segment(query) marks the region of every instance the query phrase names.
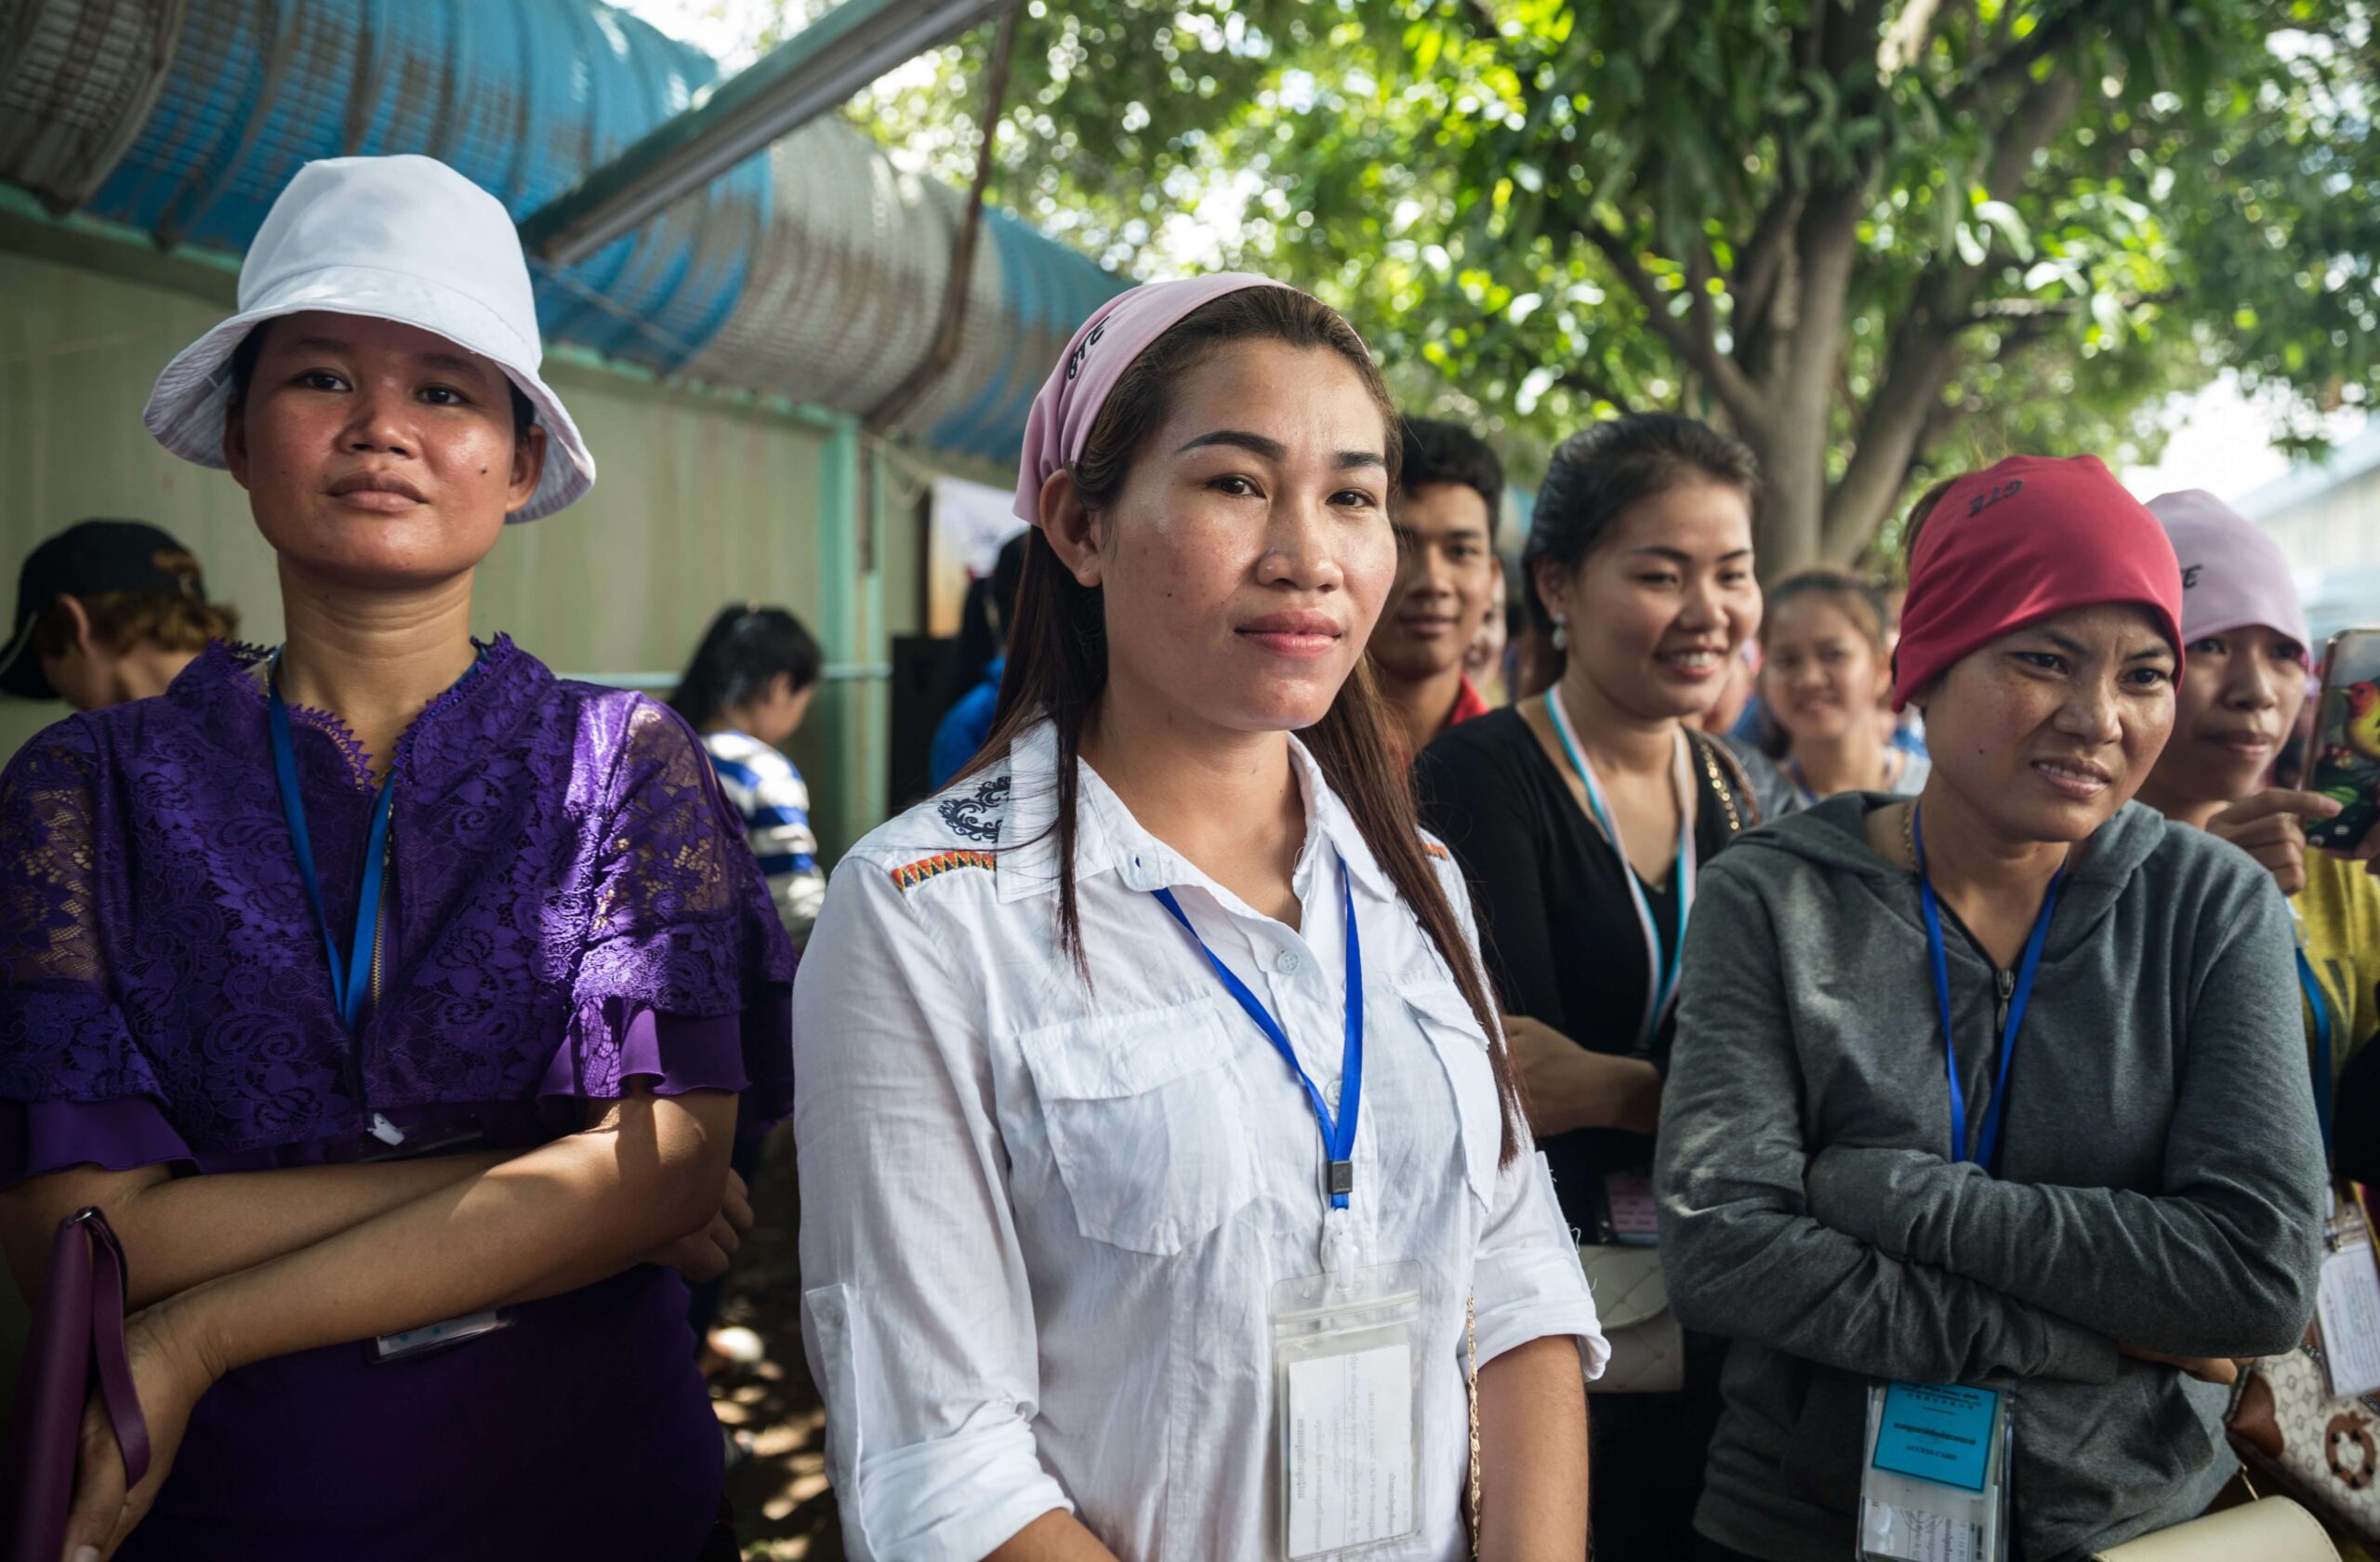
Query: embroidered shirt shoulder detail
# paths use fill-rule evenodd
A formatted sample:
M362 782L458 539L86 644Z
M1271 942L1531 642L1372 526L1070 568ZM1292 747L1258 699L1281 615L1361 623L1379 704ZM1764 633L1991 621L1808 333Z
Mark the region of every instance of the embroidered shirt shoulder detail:
M961 839L995 844L999 839L1007 803L1012 790L1012 778L1006 771L982 779L969 794L953 793L936 804L938 814L947 829Z
M924 858L891 868L890 875L898 888L906 891L926 880L955 869L974 868L996 871L998 855L992 852L970 849L956 849L933 854Z

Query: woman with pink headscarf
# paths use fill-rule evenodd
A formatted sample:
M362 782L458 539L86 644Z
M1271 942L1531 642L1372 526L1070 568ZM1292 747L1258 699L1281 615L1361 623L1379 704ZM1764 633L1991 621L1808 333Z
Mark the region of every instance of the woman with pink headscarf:
M1483 1557L1580 1557L1587 1536L1585 1379L1607 1356L1572 1242L1518 1110L1461 876L1416 823L1392 722L1362 655L1395 575L1395 418L1369 354L1342 318L1300 291L1234 273L1130 290L1084 324L1031 410L1015 509L1033 526L992 734L947 789L866 837L836 868L796 991L804 1346L827 1407L828 1468L854 1557L1443 1557L1461 1551L1469 1509Z
M2311 635L2285 559L2274 539L2206 492L2185 490L2149 501L2175 548L2183 582L2182 630L2192 675L2178 688L2175 733L2139 795L2172 820L2208 830L2242 847L2265 867L2291 901L2301 935L2297 967L2323 1132L2335 1143L2331 1097L2353 1057L2380 1031L2380 829L2346 855L2307 848L2302 820L2335 816L2341 805L2322 793L2267 787L2271 770L2307 700Z

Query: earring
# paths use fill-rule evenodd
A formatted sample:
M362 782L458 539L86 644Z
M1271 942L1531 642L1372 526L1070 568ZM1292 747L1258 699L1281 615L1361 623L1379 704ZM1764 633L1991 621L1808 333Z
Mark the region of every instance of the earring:
M1566 649L1567 641L1567 614L1557 612L1553 616L1554 625L1550 638L1553 648L1558 651Z

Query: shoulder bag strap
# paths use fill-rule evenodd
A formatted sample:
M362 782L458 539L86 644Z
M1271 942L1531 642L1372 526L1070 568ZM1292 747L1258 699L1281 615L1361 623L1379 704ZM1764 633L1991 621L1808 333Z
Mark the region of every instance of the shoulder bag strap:
M1688 729L1688 741L1699 759L1704 773L1726 811L1730 836L1761 823L1760 807L1750 776L1730 750L1707 735Z

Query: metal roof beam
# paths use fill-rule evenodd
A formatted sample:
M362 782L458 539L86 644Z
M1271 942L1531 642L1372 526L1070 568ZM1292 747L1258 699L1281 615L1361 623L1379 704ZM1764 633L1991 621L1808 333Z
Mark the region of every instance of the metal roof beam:
M802 125L832 109L900 63L959 35L1015 0L847 0L742 72L704 94L692 108L654 127L612 160L588 170L573 187L521 221L523 245L535 257L558 265L576 262Z

